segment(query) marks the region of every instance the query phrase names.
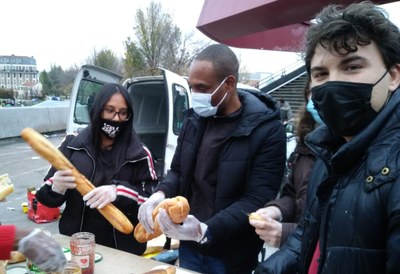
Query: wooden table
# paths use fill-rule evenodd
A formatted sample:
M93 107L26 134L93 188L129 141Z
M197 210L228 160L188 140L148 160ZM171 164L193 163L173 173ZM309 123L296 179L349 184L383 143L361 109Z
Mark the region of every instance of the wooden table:
M155 267L163 266L166 267L170 265L161 262L150 259L148 259L126 252L118 250L97 244L96 245L96 253L100 253L102 256L102 260L96 263L95 264L95 274L109 274L113 273L124 274L141 274L150 270ZM69 248L70 237L63 235L59 234L51 235L62 247ZM176 274L182 274L197 273L179 267L177 267Z

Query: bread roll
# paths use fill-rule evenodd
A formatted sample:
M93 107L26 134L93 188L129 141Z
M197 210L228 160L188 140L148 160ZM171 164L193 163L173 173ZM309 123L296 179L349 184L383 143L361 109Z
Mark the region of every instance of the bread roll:
M138 242L143 243L160 236L162 232L156 220L157 215L160 208L164 208L173 222L178 224L183 222L188 215L190 210L189 204L186 198L181 196L176 196L176 197L163 200L153 211L152 216L153 214L153 219L155 226L154 233L152 234L148 233L142 225L141 223L137 224L135 228L134 235L135 238Z
M249 220L256 220L265 221L265 219L261 216L258 214L254 212L250 214L249 215Z
M6 174L0 175L0 200L3 200L7 196L13 192L14 192L14 186L11 181L8 175L8 173L4 173Z
M21 136L37 153L50 162L51 165L58 170L65 170L67 169L72 170L72 176L75 177L76 188L79 193L83 196L95 188L93 184L73 166L71 162L49 141L43 136L32 128L26 128L21 131ZM98 209L101 214L119 231L123 233L128 234L133 231L133 225L129 220L120 210L110 203L101 209Z
M12 184L8 185L1 185L0 188L0 200L2 200L7 197L7 196L13 192L14 192L14 185Z
M143 273L144 274L168 274L166 270L164 269L153 269L155 270L151 270Z
M172 266L170 266L166 268L167 274L176 274L176 267Z
M168 266L168 267L164 269L165 268L154 269L144 273L142 274L176 274L176 267L174 266Z
M23 253L16 251L11 251L10 254L10 258L8 262L9 263L16 263L21 262L26 260L26 258Z

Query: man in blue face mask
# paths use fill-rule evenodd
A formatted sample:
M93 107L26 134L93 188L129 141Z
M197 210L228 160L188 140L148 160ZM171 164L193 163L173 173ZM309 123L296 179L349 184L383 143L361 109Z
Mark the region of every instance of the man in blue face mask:
M400 273L400 129L400 33L398 27L393 24L382 9L368 2L365 2L344 7L333 5L326 8L315 18L317 23L309 29L306 40L305 61L311 82L312 100L324 124L317 128L306 137L306 143L318 158L313 170L308 187L307 206L305 213L297 228L284 246L257 269L256 273Z
M242 274L251 273L258 263L258 255L262 247L263 242L248 223L248 216L244 213L251 213L276 197L283 178L285 164L286 134L280 119L278 104L269 95L242 91L236 89L239 65L237 58L229 47L216 43L206 48L196 56L190 67L188 82L191 88L192 106L187 112L170 171L151 197L139 208L139 219L148 232L152 232L154 228L152 217L152 211L161 200L179 195L186 197L190 205L190 216L181 224L174 224L163 209L158 213L157 221L166 236L180 240L179 257L180 266L197 272L217 274L225 273L234 274Z

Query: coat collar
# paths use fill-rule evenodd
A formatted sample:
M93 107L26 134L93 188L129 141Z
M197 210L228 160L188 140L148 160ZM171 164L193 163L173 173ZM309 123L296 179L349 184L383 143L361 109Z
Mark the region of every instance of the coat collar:
M400 92L398 88L393 94L385 107L379 113L375 119L371 122L369 126L364 129L351 140L347 142L341 136L336 136L324 125L322 125L309 134L306 138L306 144L317 154L324 160L329 163L333 170L345 172L350 169L356 164L371 150L383 151L393 144L394 140L400 138ZM393 142L388 142L388 140L393 140Z
M256 128L262 123L269 121L275 120L279 121L280 117L280 110L276 100L268 94L260 92L247 91L238 89L237 91L240 100L242 104L242 111L239 123L232 135L237 136L250 135L252 131ZM201 117L195 113L192 108L187 111L188 118L193 120L196 125L206 120L211 118L205 118Z
M69 143L68 147L78 150L83 149L87 150L91 155L94 155L94 148L91 141L92 140L91 127L90 125L83 130ZM136 160L141 159L148 156L146 152L143 148L143 145L136 133L133 133L131 140L127 146L126 151L126 156L125 156L127 160Z

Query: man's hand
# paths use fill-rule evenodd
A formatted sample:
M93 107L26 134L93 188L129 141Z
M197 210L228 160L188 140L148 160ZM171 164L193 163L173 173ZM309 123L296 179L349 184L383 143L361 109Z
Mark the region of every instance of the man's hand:
M83 200L86 201L86 205L91 207L89 208L96 208L100 209L112 202L116 200L117 194L117 190L116 185L103 185L105 186L96 187L96 188L92 190L84 196L83 195Z
M61 247L58 243L39 229L35 229L28 235L22 238L19 242L18 247L18 251L22 253L30 260L42 270L46 272L60 272L64 267L66 263L66 259Z
M154 223L152 213L155 208L159 203L165 199L165 196L163 192L159 191L150 196L139 208L138 215L138 219L148 233L153 234L154 232Z
M55 173L52 179L52 190L57 193L64 195L67 190L70 189L76 188L75 178L72 176L72 171L70 170L60 170L56 172Z
M157 217L157 221L160 227L163 232L167 237L172 238L179 240L183 240L200 242L200 241L204 236L206 232L207 228L206 224L202 223L196 218L192 215L188 215L188 217L184 220L182 224L177 224L173 223L165 209L160 208Z

